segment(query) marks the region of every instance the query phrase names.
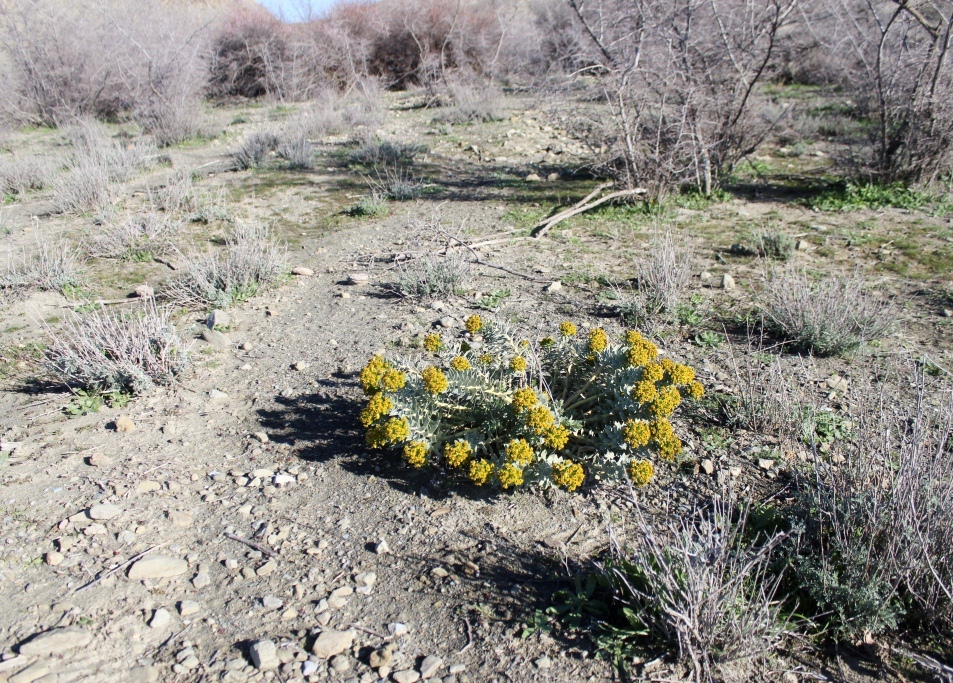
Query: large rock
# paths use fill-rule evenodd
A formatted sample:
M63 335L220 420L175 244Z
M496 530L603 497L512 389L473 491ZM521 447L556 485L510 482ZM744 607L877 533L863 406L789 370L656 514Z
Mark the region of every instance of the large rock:
M312 647L312 653L320 658L327 659L343 652L351 647L356 635L356 631L352 629L347 631L338 631L329 629L324 631L320 634Z
M275 643L270 640L261 640L252 644L250 648L250 656L254 666L263 671L277 669L281 663L278 657Z
M61 627L37 634L33 636L19 646L19 654L35 656L46 656L60 653L73 649L86 646L92 639L92 635L83 629L75 627Z
M133 580L151 579L177 576L188 572L188 563L182 559L158 555L148 555L134 563L130 568L128 574L129 578Z
M117 516L122 513L122 508L116 505L110 504L101 504L90 507L88 512L89 517L94 520L109 520Z

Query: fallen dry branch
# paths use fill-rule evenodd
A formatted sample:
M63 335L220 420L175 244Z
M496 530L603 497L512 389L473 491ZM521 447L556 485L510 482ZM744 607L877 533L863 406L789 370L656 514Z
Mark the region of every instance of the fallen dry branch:
M617 199L628 197L641 196L647 194L647 190L643 188L637 188L612 192L597 199L596 197L603 191L612 185L608 183L599 186L578 203L546 219L534 226L530 236L537 238L541 237L555 225L571 217L591 210L607 202Z
M245 538L229 533L224 533L225 537L229 539L246 545L272 558L277 558L278 554L266 546Z

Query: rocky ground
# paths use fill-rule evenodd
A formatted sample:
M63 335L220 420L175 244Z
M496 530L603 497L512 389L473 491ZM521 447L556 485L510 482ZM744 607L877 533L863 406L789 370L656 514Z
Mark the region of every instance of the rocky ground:
M608 681L617 675L583 634L523 630L537 609L546 609L568 570L605 550L609 524L624 538L628 491L612 487L494 495L406 468L391 454L368 451L357 418L362 398L356 374L372 353L413 353L414 340L433 328L462 335L462 319L477 311L545 334L566 318L621 333L610 293L633 276L633 261L658 226L678 231L697 251L699 276L692 288L705 321L660 331L664 353L694 366L710 393L744 391L735 363L744 334L715 323L745 316L766 270L761 260L729 249L766 224L800 235L795 264L821 272L862 268L872 282L903 303L895 333L856 358L819 361L783 356L805 396L838 409L850 405L866 372L888 359L929 357L941 367L952 367L949 271L936 270L952 239L950 218L900 210L820 214L784 195L736 198L714 206L676 208L662 220L617 210L567 221L540 241L525 235L534 220L585 195L593 183L575 175L584 152L525 101L512 100L506 121L470 126L436 126L430 113L395 97L380 134L424 142L430 151L415 163L431 189L416 202L395 203L385 218L350 218L340 212L365 190L340 157L346 138L321 140L322 159L316 171L228 171L229 153L245 133L292 115L264 107L243 111L243 124L227 125L237 112L216 110L208 118L228 134L168 151L172 169L200 172L199 188L225 189L233 213L274 224L299 274L216 320L226 336L204 340L205 312L182 313L178 326L192 341L193 368L176 386L80 417L64 414L72 395L37 378L32 348L71 306L64 294L31 292L3 300L0 336L5 390L0 397L0 425L5 462L0 468L0 681L380 681ZM638 495L651 510L684 511L720 480L734 478L751 497L784 491L787 465L803 454L778 451L770 439L741 433L719 442L707 426L684 422L686 458ZM414 301L394 295L391 254L413 251L435 236L434 225L471 242L492 241L478 250L481 260L502 268L473 265L465 291L438 301ZM52 214L49 194L40 191L4 208L7 250L30 244L39 234L79 241L95 227L89 217ZM167 264L93 260L88 266L90 292L109 301L173 275ZM121 206L132 211L171 174L167 164L129 182ZM7 144L50 150L59 143L55 132L20 131ZM821 672L824 665L791 657L773 677ZM195 225L191 241L217 236L222 226ZM643 675L666 679L666 664L651 661ZM698 342L702 329L729 337L718 344ZM920 246L897 249L895 234Z

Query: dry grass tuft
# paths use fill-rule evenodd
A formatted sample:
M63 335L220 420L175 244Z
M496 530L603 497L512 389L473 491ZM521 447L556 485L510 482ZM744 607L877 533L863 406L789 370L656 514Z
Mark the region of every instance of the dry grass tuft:
M65 242L51 243L38 241L34 248L8 255L6 268L0 271L0 290L18 292L34 289L45 291L61 291L65 287L78 285L81 280L81 269L80 260L75 250Z
M88 239L85 246L88 254L93 257L126 259L136 261L149 261L155 256L169 252L172 248L172 238L181 227L181 223L173 220L166 215L152 212L137 216L131 216L120 222L111 225Z

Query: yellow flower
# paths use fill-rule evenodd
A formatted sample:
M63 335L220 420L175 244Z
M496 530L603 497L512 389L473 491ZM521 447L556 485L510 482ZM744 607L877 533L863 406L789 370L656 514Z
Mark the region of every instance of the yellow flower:
M651 436L651 430L648 423L629 419L622 428L622 435L624 440L629 447L633 449L637 449L645 446L649 443Z
M534 457L534 453L532 448L525 439L513 439L505 447L506 454L509 461L524 467L532 463Z
M547 348L555 344L555 339L551 337L544 337L540 342L541 347Z
M523 349L525 349L529 347L530 346L530 342L529 341L524 339L519 341L518 346Z
M385 372L383 377L380 383L380 387L385 391L390 392L394 392L404 387L406 382L406 376L403 372L393 368L388 368Z
M462 371L468 370L472 367L466 357L458 356L453 358L450 362L450 366L455 370Z
M439 351L442 346L442 342L439 333L429 333L424 338L423 345L426 350L433 352Z
M403 451L403 457L410 465L416 468L422 467L426 462L426 457L429 447L425 442L415 441L405 444Z
M534 433L538 434L542 434L554 425L555 419L553 415L549 409L542 405L538 405L529 410L527 417L527 424Z
M644 366L642 372L642 380L644 381L659 382L665 377L665 370L660 363L651 363Z
M478 332L482 329L483 325L482 318L478 315L472 315L465 320L465 325L466 329L469 333L474 334Z
M633 399L641 403L650 403L658 398L658 391L655 384L651 381L644 380L636 383L633 387L631 394Z
M644 486L650 482L654 475L654 467L650 461L645 460L631 461L628 466L628 473L630 478L635 485L640 487Z
M468 460L472 454L472 447L467 441L461 440L454 441L456 442L446 444L444 450L444 454L447 464L454 468L462 466Z
M685 365L673 363L671 367L666 369L666 375L671 383L677 385L689 385L695 378L695 373L693 369Z
M595 353L599 353L605 350L608 346L608 337L604 330L600 328L595 328L590 331L588 337L588 347L591 352Z
M679 438L675 434L671 423L666 420L659 420L652 424L652 434L653 444L661 458L668 461L674 461L675 457L682 449L682 444Z
M559 451L567 446L570 435L569 429L561 425L557 425L549 429L545 434L545 438L544 442L547 447L555 451Z
M383 377L390 367L386 360L381 355L376 355L371 358L366 366L361 370L360 381L365 394L370 395L378 391Z
M425 369L421 372L421 378L423 382L425 390L429 393L436 395L446 391L448 387L448 382L446 377L442 371L438 368L432 366Z
M576 335L577 331L575 324L569 321L565 321L560 324L559 329L561 335L565 337L571 337Z
M409 426L407 420L403 418L391 418L383 425L382 432L383 438L390 443L397 443L406 440L409 435Z
M385 446L387 442L383 435L383 427L379 425L368 429L365 436L366 443L371 448L381 448Z
M634 367L642 366L649 362L658 355L658 349L656 345L650 341L642 339L631 343L629 348L626 353L627 360L630 365Z
M507 489L514 486L519 486L523 484L523 471L509 462L499 469L498 475L502 488Z
M625 332L625 339L626 343L630 345L634 344L643 340L641 333L635 330L630 330Z
M580 464L569 461L562 461L553 465L553 471L552 480L559 486L565 487L567 491L573 491L579 487L584 482L584 470Z
M525 372L527 368L527 362L525 358L521 356L514 356L510 361L509 365L510 369L514 372L519 373Z
M482 354L479 358L479 362L484 365L488 365L494 362L494 357L490 354Z
M692 381L688 386L686 391L689 396L695 399L699 399L703 397L705 392L703 385L697 381Z
M360 412L360 421L365 427L369 427L381 417L389 413L393 407L393 402L382 393L373 394L365 408Z
M492 475L495 468L493 464L485 459L475 461L471 461L468 474L471 481L478 485L484 485Z
M527 387L519 389L514 392L511 404L516 412L522 412L530 408L538 403L538 398L535 392L532 388Z
M651 414L657 418L662 418L670 416L675 410L681 402L681 396L676 388L672 386L666 386L659 390L658 398L653 401L649 407Z

